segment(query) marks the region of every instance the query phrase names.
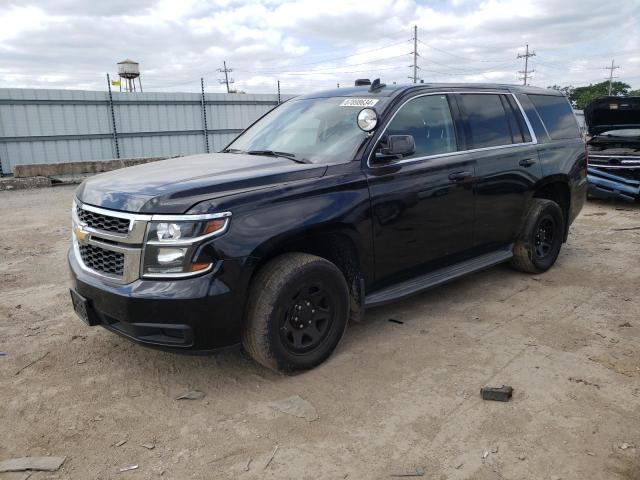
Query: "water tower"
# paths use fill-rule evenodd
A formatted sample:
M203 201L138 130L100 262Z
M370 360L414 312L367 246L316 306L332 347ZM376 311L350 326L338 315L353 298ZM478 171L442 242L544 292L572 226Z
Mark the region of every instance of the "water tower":
M138 79L140 90L142 93L142 88L140 76L139 64L132 60L126 59L118 63L118 72L120 79L120 91L123 91L123 82L124 84L124 92L136 92L135 79Z

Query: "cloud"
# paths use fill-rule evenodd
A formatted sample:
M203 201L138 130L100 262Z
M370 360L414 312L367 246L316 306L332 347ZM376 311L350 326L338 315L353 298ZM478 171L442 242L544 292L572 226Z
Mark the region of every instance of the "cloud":
M382 77L385 82L407 82L411 73L413 24L418 24L419 75L427 82L517 82L517 72L523 68L523 61L515 58L527 42L537 55L529 60L534 70L533 85L569 84L579 85L603 80L612 57L623 67L616 72L620 79L637 88L640 84L640 58L638 51L640 4L635 0L618 1L615 6L599 0L453 0L448 3L417 0L326 0L322 2L315 0L153 0L96 2L92 0L5 0L0 3L0 77L6 87L105 89L107 72L115 73L117 61L128 57L140 62L143 86L147 90L198 91L200 77L204 77L208 91L223 91L218 81L223 60L234 70L235 87L248 92L273 92L278 79L284 93L298 93L352 84L354 77Z

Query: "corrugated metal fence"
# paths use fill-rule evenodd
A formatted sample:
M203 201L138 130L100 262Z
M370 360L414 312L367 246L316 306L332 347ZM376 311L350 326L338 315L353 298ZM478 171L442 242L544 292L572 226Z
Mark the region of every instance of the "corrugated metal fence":
M111 102L108 92L63 90L0 89L0 173L9 174L15 165L37 163L60 163L74 161L181 155L218 151L257 118L277 104L278 96L266 94L219 94L177 93L113 93Z

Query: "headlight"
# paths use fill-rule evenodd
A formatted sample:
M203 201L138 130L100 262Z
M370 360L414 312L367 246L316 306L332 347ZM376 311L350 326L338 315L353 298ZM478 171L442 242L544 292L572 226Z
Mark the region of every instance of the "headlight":
M213 265L208 262L196 262L194 257L198 248L203 241L222 234L227 230L231 215L230 211L218 214L172 216L154 215L148 225L145 241L142 270L143 277L182 277L191 276L209 270Z

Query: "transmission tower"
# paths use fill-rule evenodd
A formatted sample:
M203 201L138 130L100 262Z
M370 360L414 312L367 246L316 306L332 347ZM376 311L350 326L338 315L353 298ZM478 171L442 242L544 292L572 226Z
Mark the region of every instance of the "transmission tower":
M529 52L528 44L526 44L526 54L517 54L517 59L521 58L525 58L525 67L523 71L517 72L522 75L519 79L523 80L523 85L527 86L527 81L530 77L530 74L535 72L535 70L529 70L528 63L528 58L536 55L535 52Z
M224 73L225 78L223 79L219 79L219 83L222 84L226 84L227 93L232 93L230 88L230 84L234 83L234 80L231 78L229 78L228 73L232 72L233 70L231 68L227 68L226 63L226 61L223 61L223 68L218 68L218 72Z

